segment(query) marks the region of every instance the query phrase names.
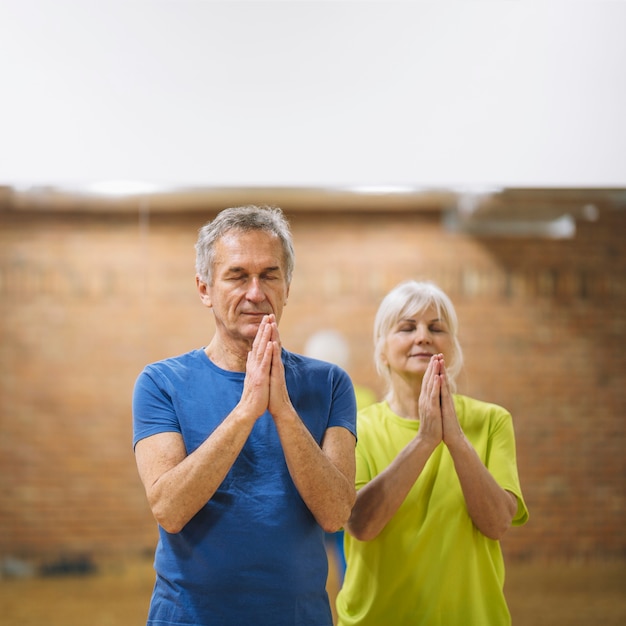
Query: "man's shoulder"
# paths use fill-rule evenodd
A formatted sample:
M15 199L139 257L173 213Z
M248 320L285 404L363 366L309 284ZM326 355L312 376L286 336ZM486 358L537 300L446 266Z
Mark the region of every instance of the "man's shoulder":
M333 363L286 350L283 347L283 361L287 367L288 366L299 369L322 372L334 371L339 372L345 371L339 366Z
M152 362L145 366L144 373L153 373L158 372L163 373L180 371L196 367L201 363L203 354L203 349L196 349L180 354L163 358Z

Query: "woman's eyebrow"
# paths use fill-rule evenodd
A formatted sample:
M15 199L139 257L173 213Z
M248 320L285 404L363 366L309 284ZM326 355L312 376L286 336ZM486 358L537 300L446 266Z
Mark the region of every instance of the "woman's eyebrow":
M406 322L415 323L418 316L411 316L407 317L404 317L399 319L397 323L401 323ZM437 317L426 321L429 323L443 322L444 321L441 317Z

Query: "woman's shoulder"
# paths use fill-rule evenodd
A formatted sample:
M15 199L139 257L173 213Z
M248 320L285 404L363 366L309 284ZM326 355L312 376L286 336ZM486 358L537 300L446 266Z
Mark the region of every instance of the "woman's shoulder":
M469 414L476 413L497 415L506 416L510 416L510 412L504 407L496 403L479 399L461 394L454 394L454 402L457 413L462 413Z
M383 400L379 402L375 402L359 410L357 414L357 420L358 428L363 431L368 430L376 430L383 428L383 424L385 424L393 414L387 402Z
M385 400L373 402L364 407L359 410L358 415L365 420L369 420L377 416L389 413L390 411L388 403Z

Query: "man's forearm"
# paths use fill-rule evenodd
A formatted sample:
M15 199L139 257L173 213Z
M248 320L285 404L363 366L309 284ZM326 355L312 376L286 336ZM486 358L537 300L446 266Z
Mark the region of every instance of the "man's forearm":
M152 484L146 488L149 503L156 521L168 532L173 533L179 532L189 521L210 499L218 489L240 452L251 431L254 421L239 414L236 408L205 441L195 451L164 470ZM153 451L152 456L158 456L158 451Z
M328 532L336 532L347 522L356 497L354 482L355 465L354 458L355 437L346 429L337 427L328 430L322 448L316 442L299 417L294 412L290 416L276 421L277 428L290 474L299 493L322 528Z

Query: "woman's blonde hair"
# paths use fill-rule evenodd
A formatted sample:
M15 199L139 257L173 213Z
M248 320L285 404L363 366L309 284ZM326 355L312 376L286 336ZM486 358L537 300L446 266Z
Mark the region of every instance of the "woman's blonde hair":
M456 312L451 300L438 286L429 281L422 281L408 280L399 284L386 295L379 306L375 319L373 335L374 345L374 361L378 372L384 380L388 389L391 383L391 374L388 366L383 360L382 356L387 336L391 330L400 320L422 312L432 306L436 308L438 317L445 322L449 330L453 346L452 353L446 356L446 368L451 389L456 391L456 380L463 366L463 354L458 338L458 320Z

